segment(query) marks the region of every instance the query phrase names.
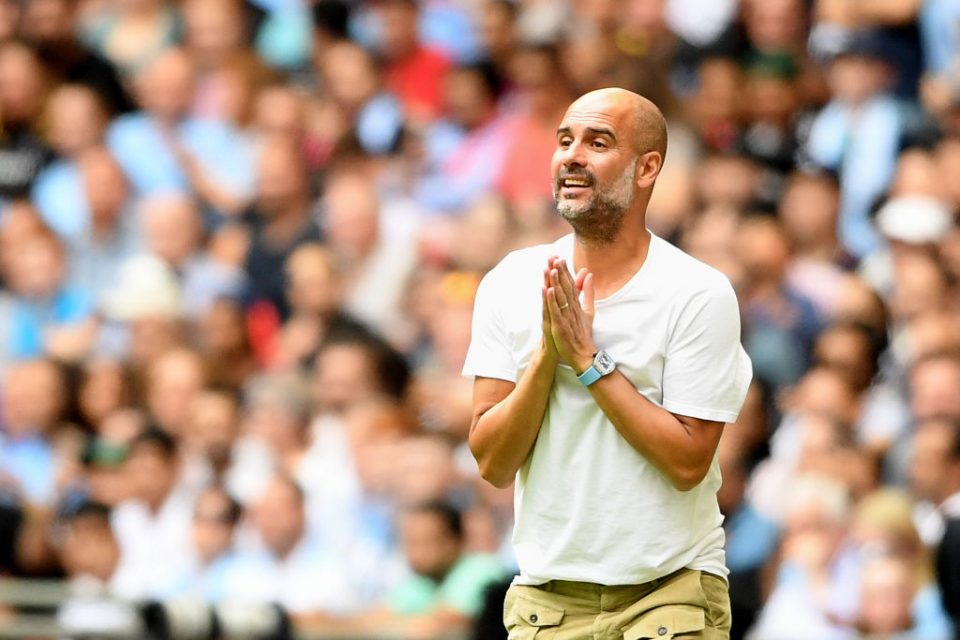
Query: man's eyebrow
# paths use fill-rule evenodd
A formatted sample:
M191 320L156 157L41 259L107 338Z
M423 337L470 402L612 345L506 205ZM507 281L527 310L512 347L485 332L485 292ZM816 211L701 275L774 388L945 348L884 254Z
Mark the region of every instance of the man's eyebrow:
M613 131L611 129L603 127L585 127L587 132L595 136L603 135L609 137L612 141L616 142L617 138ZM573 130L568 126L561 126L557 131L558 136L571 134Z

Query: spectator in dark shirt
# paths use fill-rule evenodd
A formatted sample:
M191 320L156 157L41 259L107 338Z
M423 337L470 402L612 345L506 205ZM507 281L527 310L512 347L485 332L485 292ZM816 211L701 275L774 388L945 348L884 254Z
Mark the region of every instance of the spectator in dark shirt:
M24 43L13 40L0 44L0 201L25 196L42 168L50 160L50 151L34 131L42 108L45 89L45 69L34 51Z
M24 36L36 46L40 57L61 80L86 86L95 91L113 114L122 113L133 110L133 103L120 81L117 71L106 59L87 48L75 35L76 0L34 0L24 5L21 28Z
M289 314L284 277L284 261L301 244L321 240L320 228L311 213L311 199L308 179L299 148L289 140L274 139L265 142L260 154L257 186L254 205L248 215L251 226L251 238L245 266L251 282L251 301L260 310L263 304L271 305L282 320Z

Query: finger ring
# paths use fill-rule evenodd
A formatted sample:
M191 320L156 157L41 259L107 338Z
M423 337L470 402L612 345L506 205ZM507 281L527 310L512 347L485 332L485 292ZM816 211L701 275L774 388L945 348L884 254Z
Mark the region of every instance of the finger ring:
M564 310L570 306L569 303L566 303L558 308L561 310Z

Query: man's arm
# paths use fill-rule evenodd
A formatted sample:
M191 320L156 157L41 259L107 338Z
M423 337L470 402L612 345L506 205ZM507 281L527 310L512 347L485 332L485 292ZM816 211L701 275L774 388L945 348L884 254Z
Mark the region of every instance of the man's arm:
M588 388L601 409L628 443L658 468L678 491L687 491L699 485L707 474L724 428L724 423L674 414L656 405L639 393L630 381L619 371L602 378ZM589 362L578 373L589 367Z
M664 474L676 490L687 491L698 485L706 476L720 440L724 423L673 414L644 397L622 373L615 372L587 387L598 405L625 440ZM578 375L590 367L597 349L592 339L593 301L592 276L582 270L575 283L562 261L556 261L549 274L550 284L547 291L547 306L552 334L560 359L571 365ZM583 291L583 305L570 303L578 299L578 291Z
M477 377L474 384L473 416L468 439L471 450L477 460L482 478L499 488L504 488L512 482L518 470L525 462L535 443L544 417L558 362L557 351L550 336L549 321L545 298L546 285L544 291L543 319L544 337L529 366L516 384L508 381L491 378ZM545 271L545 281L549 274Z

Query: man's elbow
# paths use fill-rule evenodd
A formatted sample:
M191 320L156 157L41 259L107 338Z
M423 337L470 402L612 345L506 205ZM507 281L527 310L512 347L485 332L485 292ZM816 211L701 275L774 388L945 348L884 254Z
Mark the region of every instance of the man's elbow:
M502 465L498 465L489 452L485 452L482 446L474 437L474 432L472 429L468 440L468 444L477 463L480 475L483 479L495 487L501 489L508 487L514 479L515 472L510 472L502 468Z
M668 478L672 486L677 490L683 492L687 492L700 485L705 478L709 470L709 465L705 466L688 466L674 469Z
M515 473L508 472L494 464L489 460L478 454L474 450L474 454L477 461L480 475L483 479L498 489L503 489L508 487L514 480Z

